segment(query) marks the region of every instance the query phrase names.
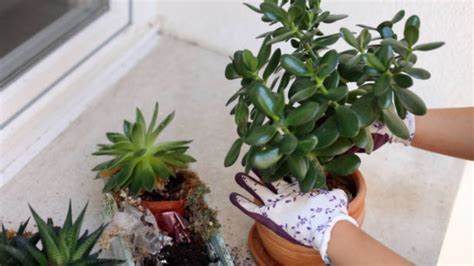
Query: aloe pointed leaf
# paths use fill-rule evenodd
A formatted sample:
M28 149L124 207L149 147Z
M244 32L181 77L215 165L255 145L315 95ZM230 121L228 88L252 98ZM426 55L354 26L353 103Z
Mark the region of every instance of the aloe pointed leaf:
M154 143L156 139L159 135L169 124L173 119L175 114L174 110L172 113L168 114L165 118L158 126L153 132L150 136L150 138L148 141L149 145L150 144Z
M52 230L47 224L34 210L31 206L29 206L31 213L35 220L38 227L38 231L41 236L41 240L48 258L51 262L59 264L63 263L61 254L58 246L57 245L58 240L56 236Z
M131 136L131 131L132 125L129 121L125 120L124 119L123 126L123 130L126 136L130 138Z
M154 108L152 118L148 127L147 132L147 143L150 139L150 136L152 133L155 127L157 119L159 112L159 104L160 103L156 102Z
M102 225L92 233L78 246L71 258L72 261L78 260L82 258L86 255L90 253L90 252L101 235L106 226Z

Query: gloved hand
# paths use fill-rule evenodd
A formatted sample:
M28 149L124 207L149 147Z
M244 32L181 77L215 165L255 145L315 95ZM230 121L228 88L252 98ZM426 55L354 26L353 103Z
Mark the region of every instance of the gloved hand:
M415 135L415 118L413 114L407 112L407 115L403 121L407 127L409 131L410 136L407 140L399 138L392 133L385 124L380 121L376 121L369 126L369 130L372 134L374 144L373 151L377 150L379 148L387 143L400 143L406 146L410 146L413 139ZM355 146L346 153L362 153L366 152L365 149Z
M385 124L380 121L374 122L370 127L370 131L374 139L374 150L386 143L400 143L406 146L410 145L415 135L415 118L413 114L408 113L403 121L409 130L410 136L407 140L399 138L392 133Z
M356 221L348 215L347 206L347 196L343 190L335 189L330 191L326 190L318 190L308 193L304 193L300 192L297 182L289 183L285 181L279 181L272 184L272 189L259 182L253 178L243 173L239 173L234 177L237 183L254 197L264 203L262 206L258 206L250 200L237 193L230 194L230 201L243 212L260 223L266 226L280 236L291 242L304 245L319 250L321 256L326 263L330 263L327 254L327 249L333 227L338 221L345 220L357 225Z

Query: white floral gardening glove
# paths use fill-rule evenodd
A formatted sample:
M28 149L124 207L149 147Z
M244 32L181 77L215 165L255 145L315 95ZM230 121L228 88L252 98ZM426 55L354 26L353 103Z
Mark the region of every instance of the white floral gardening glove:
M316 190L312 192L306 193L301 192L297 182L289 183L285 181L274 182L270 188L259 182L253 178L243 173L238 173L235 177L236 182L243 188L249 192L252 196L261 201L264 205L258 206L250 200L237 193L230 194L230 201L243 212L260 223L266 226L280 236L291 242L311 247L318 250L326 263L330 263L327 254L327 249L330 238L332 228L338 221L345 220L357 225L356 221L348 215L347 206L347 196L343 190L335 189L330 191L326 190Z
M410 146L415 134L415 117L412 113L408 113L403 121L407 127L409 131L409 139L402 139L394 135L388 128L385 124L380 121L377 121L372 124L369 129L373 136L374 140L374 150L386 143L400 143L406 146Z

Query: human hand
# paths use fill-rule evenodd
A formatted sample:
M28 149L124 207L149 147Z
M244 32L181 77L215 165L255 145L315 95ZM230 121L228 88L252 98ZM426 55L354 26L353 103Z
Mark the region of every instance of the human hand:
M264 205L259 206L250 200L237 193L230 194L230 201L243 212L260 223L266 226L280 236L291 242L311 247L318 250L325 262L329 262L326 254L332 228L338 221L345 220L357 225L356 221L348 215L347 206L347 196L343 190L335 189L330 191L326 190L317 190L307 193L300 192L297 182L291 183L284 181L279 181L272 184L272 189L259 182L253 178L243 173L238 173L235 177L236 182Z

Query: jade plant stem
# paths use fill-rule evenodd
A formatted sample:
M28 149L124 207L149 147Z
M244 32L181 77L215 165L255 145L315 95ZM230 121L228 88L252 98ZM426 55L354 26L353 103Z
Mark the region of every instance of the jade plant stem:
M334 265L414 265L377 241L357 227L349 222L345 221L341 221L335 225L332 231L328 247L328 255Z
M426 115L422 117L416 117L416 134L411 146L437 153L443 154L469 160L474 160L474 107L458 108L434 109L430 109Z

